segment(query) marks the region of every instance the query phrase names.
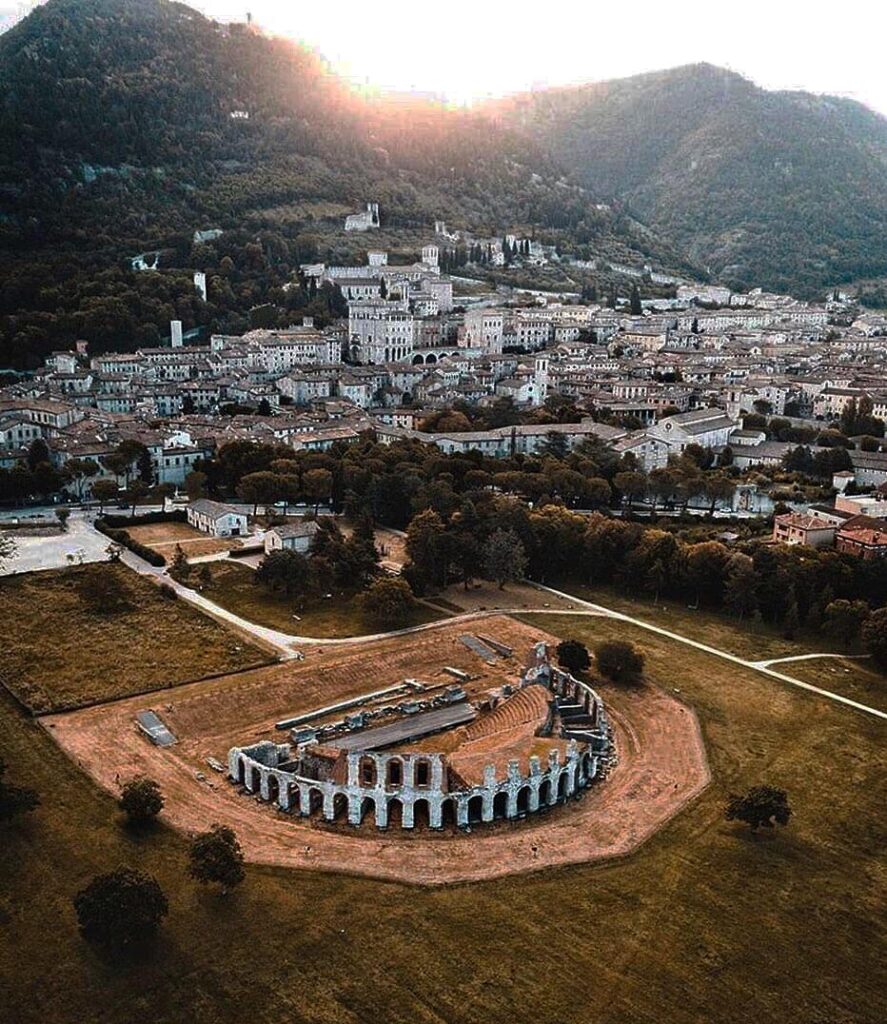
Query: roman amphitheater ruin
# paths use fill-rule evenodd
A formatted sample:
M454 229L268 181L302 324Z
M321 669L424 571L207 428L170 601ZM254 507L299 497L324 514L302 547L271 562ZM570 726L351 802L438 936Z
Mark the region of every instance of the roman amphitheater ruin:
M592 688L551 663L547 644L536 642L530 661L515 685L504 684L491 690L472 688L470 674L451 667L448 672L460 682L426 684L413 679L277 723L278 729L289 729L291 742L278 743L268 740L229 750L229 778L284 811L306 817L316 815L329 822L345 819L352 827L372 822L376 828L461 827L535 814L577 796L606 774L615 761L615 743L602 700ZM467 635L460 640L486 660L512 656L512 649L488 637ZM496 762L509 744L506 770L500 771ZM543 754L535 751L549 741Z
M353 873L414 884L447 884L627 855L706 787L709 777L703 740L693 710L658 686L626 687L576 680L549 660L560 637L530 622L493 612L467 623L444 621L407 635L306 646L302 657L39 718L53 740L103 788L118 796L121 781L142 775L157 781L164 795L163 820L189 835L217 822L235 829L247 860L258 864Z

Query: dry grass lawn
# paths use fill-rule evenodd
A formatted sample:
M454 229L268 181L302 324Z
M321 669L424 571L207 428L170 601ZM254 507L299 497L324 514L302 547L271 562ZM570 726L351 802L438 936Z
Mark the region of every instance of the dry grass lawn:
M365 622L356 597L351 594L335 594L332 598L312 597L303 602L272 593L266 588L256 583L254 571L236 563L226 561L207 563L213 581L200 591L204 596L230 611L255 623L296 635L323 638L340 638L360 635L378 631ZM420 603L404 626L413 626L445 617L445 613Z
M601 619L544 616L540 628L593 643L602 636L626 635L646 648L651 679L680 692L695 708L705 733L714 780L708 791L628 860L433 890L345 877L250 866L241 890L223 899L202 892L187 878L185 842L166 829L139 840L120 827L115 807L13 703L0 694L0 751L12 765L12 780L40 788L45 804L29 821L2 826L0 917L9 942L0 943L0 988L4 1019L21 1024L126 1024L139 1019L165 1024L277 1024L280 1020L330 1024L693 1024L879 1024L887 1018L884 848L887 832L883 785L887 763L884 723L787 688L698 651ZM114 968L96 954L77 936L70 899L95 873L123 864L135 865L157 876L170 898L171 912L152 955L134 966ZM755 836L722 818L726 793L764 781L787 787L796 814L789 828L775 835Z
M219 538L211 537L186 523L168 522L162 523L137 525L128 529L131 536L136 540L163 555L170 564L175 556L175 547L180 545L187 558L226 552L242 546L241 540L237 538Z
M25 705L39 713L155 690L206 676L271 661L266 654L180 600L168 601L156 586L120 564L99 563L77 567L0 578L0 621L4 621L2 672L6 684ZM133 609L113 614L98 614L84 600L80 593L91 578L111 574L128 593Z

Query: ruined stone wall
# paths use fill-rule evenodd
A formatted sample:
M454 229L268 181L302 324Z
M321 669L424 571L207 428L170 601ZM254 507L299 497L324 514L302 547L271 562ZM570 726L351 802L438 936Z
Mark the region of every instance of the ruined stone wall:
M510 761L504 775L498 775L495 765L485 767L482 784L450 790L445 756L441 754L380 753L360 750L347 753L347 776L344 782L316 777L308 761L291 761L291 745L266 742L229 750L230 779L284 811L304 816L319 814L327 821L342 821L355 826L373 822L377 828L426 826L439 829L450 823L464 828L476 823L525 817L576 796L611 766L616 755L604 707L595 690L547 662L547 653L536 649L534 662L524 673L521 685L540 684L549 688L564 711L560 735L569 741L564 761L558 749L551 750L546 761L531 755L528 774L521 773L518 761ZM294 764L308 773L293 771Z

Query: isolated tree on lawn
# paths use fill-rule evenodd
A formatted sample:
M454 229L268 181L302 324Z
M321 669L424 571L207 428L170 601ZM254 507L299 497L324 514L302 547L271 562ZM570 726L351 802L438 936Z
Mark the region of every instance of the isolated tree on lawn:
M578 640L568 639L558 644L557 649L558 664L574 675L580 675L586 672L592 663L587 647Z
M123 785L118 803L119 808L125 813L130 824L137 826L143 826L154 822L164 805L164 801L158 782L142 776L130 780Z
M121 869L95 877L89 885L76 895L73 902L81 933L85 939L113 950L125 949L152 937L168 911L168 901L157 881L150 876L128 868Z
M243 853L234 830L227 826L213 824L209 830L194 837L190 847L190 874L197 880L206 884L214 884L219 885L223 894L241 882L245 876Z
M636 683L642 678L644 666L644 655L631 642L613 640L600 643L595 649L595 658L598 670L607 678L616 683Z
M498 529L490 535L483 547L483 559L486 577L496 582L500 590L504 589L506 583L523 579L527 573L528 560L524 546L516 532L511 529Z
M31 812L39 806L40 798L36 791L26 787L16 786L5 781L6 764L0 757L0 823L9 821L23 814Z
M730 794L725 810L725 816L728 821L739 820L749 825L754 832L759 828L773 828L777 825L786 826L792 814L786 792L772 786L762 785L750 789L744 795Z

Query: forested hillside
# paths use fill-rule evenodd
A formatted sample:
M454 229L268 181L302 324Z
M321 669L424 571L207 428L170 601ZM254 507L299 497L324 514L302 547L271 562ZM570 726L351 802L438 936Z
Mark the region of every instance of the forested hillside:
M520 128L558 157L590 190L627 201L631 209L679 242L724 279L740 285L764 285L813 295L833 284L887 272L887 120L854 101L797 92L767 92L735 73L707 65L697 65L610 82L538 92L494 104L488 109L509 126Z
M590 195L567 178L540 146L482 116L420 101L358 96L332 74L314 53L291 42L267 37L242 25L223 26L169 0L51 0L0 38L0 247L5 250L0 288L0 366L34 367L48 351L83 335L97 348L126 348L155 339L172 314L184 320L186 328L201 324L236 330L249 306L268 301L299 262L322 253L324 234L340 228L343 213L379 201L386 225L430 229L434 219L495 234L510 226L596 254L671 267L688 266L680 251L618 212L597 209ZM124 257L163 248L162 274L134 274ZM185 270L197 266L217 281L207 306L196 299ZM226 229L225 240L191 251L193 231L210 227Z

